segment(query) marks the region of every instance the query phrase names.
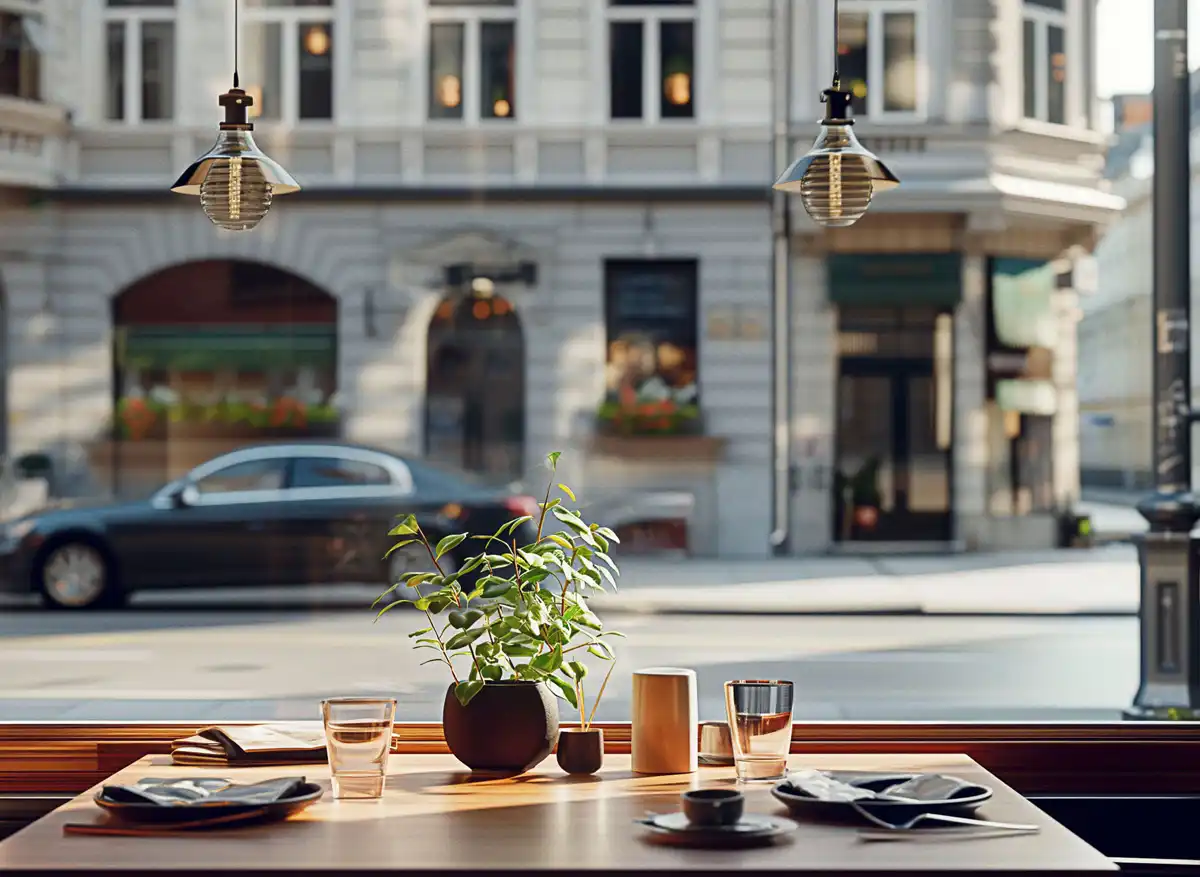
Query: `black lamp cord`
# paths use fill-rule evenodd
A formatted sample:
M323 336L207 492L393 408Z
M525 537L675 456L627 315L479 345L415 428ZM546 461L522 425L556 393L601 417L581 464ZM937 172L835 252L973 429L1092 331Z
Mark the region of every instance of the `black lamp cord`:
M839 0L834 0L834 53L833 90L840 90L839 54L840 52L840 27Z
M239 34L240 30L239 23L239 12L240 4L239 0L234 0L234 12L235 38L234 42L235 54L235 61L233 79L233 88L239 88L238 58L239 54Z

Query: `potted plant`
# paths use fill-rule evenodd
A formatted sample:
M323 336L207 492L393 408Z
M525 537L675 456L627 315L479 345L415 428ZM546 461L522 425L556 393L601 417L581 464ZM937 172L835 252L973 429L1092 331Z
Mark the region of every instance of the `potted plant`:
M615 665L610 661L608 669L589 713L585 714L585 699L583 687L583 679L587 668L580 664L580 673L575 676L576 701L580 717L580 727L561 729L556 756L558 763L563 770L572 775L587 775L595 773L602 766L604 745L602 729L593 727L594 716Z
M521 774L548 756L559 738L557 695L579 709L585 666L579 659L585 652L610 663L615 658L604 637L622 635L607 631L588 605L589 594L616 587L617 566L607 553L617 538L612 529L588 522L562 503L576 498L565 484L556 485L562 495L550 498L555 485L552 475L540 508L534 541L519 545L515 533L531 516L513 518L490 535L451 534L433 545L413 514L389 532L400 539L388 552L416 543L425 546L435 570L407 573L375 602L377 606L400 588L409 594L380 608L376 619L396 607L410 603L424 614L428 625L410 634L417 648L435 653L426 663L444 664L451 677L443 707L443 728L450 751L470 769ZM482 552L466 558L458 569L448 570L442 562L468 538L482 540ZM560 532L546 532L548 514L564 526ZM549 469L554 473L560 453L548 454Z

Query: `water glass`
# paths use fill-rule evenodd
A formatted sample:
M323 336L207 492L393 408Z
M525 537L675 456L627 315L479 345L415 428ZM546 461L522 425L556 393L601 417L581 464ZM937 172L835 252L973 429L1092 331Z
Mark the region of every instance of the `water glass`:
M382 796L396 709L396 699L383 698L345 697L325 700L321 703L334 799L370 799Z
M789 681L737 680L725 683L727 715L730 728L735 768L739 782L763 782L781 780L786 774L786 763L791 741L793 698L793 683Z

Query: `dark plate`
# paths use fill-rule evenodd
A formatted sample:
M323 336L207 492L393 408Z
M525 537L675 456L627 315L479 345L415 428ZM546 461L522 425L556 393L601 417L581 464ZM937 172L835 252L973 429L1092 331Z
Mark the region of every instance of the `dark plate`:
M991 788L947 775L937 775L956 788L945 797L924 799L912 802L865 800L858 803L866 809L886 811L886 820L899 821L924 813L936 813L962 815L973 812L994 795ZM822 800L784 788L785 780L774 787L771 793L777 800L786 805L794 816L866 822L849 802ZM830 777L857 787L877 792L881 792L892 786L915 779L921 774L874 774L839 772L829 772Z
M106 798L101 790L94 798L96 804L124 822L164 824L186 822L199 822L209 818L235 822L242 816L248 821L276 821L285 819L309 806L322 796L323 790L317 783L306 782L300 788L298 794L263 805L235 803L187 804L168 806L150 803L131 803L114 801Z
M675 844L707 848L742 847L770 842L793 831L798 827L796 823L783 817L748 814L736 825L723 827L691 825L683 813L671 813L652 816L637 822L650 829L649 836Z

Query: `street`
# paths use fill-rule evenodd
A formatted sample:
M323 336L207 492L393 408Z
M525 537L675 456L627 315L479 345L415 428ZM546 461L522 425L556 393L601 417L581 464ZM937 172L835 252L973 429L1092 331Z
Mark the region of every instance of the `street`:
M603 603L605 624L628 635L615 643L619 664L596 716L600 719L628 719L631 670L656 664L692 667L698 672L701 719L723 716L721 683L732 678L789 678L797 682L796 720L1114 720L1134 695L1138 676L1137 569L1132 547L1122 544L1092 551L902 559L795 558L779 562L628 562L621 594ZM49 614L26 602L9 601L0 617L0 720L214 720L314 718L318 699L335 694L384 693L398 697L400 720L437 720L447 681L441 666L418 666L426 654L413 651L405 634L422 626L415 612L395 612L372 624L375 588L347 587L138 595L126 612Z

